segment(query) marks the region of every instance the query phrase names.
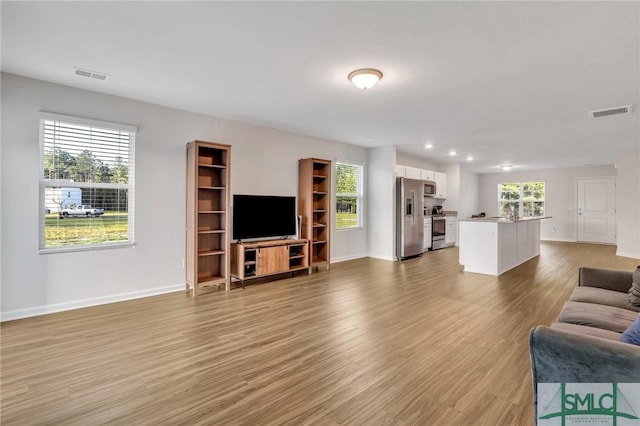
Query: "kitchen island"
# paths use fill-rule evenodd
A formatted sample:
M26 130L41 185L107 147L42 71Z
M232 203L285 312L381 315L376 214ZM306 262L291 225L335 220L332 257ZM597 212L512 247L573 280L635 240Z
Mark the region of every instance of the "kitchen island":
M483 218L461 219L459 223L459 263L465 267L463 271L493 275L499 275L515 267L540 254L540 220L550 218L546 216L541 217L530 217L514 220L503 218Z

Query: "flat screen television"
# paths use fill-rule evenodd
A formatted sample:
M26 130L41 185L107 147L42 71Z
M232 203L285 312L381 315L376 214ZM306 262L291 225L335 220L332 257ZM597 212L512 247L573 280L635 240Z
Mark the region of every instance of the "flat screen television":
M296 198L291 196L233 195L233 239L238 240L256 238L265 238L269 237L278 238L296 234Z

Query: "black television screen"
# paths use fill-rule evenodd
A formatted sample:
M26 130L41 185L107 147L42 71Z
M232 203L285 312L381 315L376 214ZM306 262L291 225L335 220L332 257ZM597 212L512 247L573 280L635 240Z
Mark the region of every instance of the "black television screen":
M233 239L239 240L244 239L273 237L277 238L296 234L296 198L289 196L235 195L233 197Z

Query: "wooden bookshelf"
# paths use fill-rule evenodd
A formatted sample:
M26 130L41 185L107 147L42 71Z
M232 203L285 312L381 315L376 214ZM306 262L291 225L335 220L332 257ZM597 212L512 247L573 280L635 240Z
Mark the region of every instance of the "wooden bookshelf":
M212 287L230 289L229 222L230 190L230 146L211 142L195 141L187 144L187 159L186 256L185 262L186 274L186 290L196 297L201 287Z
M328 160L310 158L299 160L299 182L298 205L298 214L302 216L301 237L310 241L310 269L322 268L329 269L330 263L331 187L332 162Z

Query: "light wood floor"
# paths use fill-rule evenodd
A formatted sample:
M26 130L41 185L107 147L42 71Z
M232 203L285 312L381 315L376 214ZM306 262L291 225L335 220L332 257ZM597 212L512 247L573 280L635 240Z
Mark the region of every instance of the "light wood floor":
M532 398L527 340L531 327L552 322L577 281L577 268L582 265L634 270L637 260L615 257L615 247L564 243L543 243L541 256L497 278L462 272L457 262L457 248L441 250L403 263L361 259L332 265L331 271L216 293L193 299L178 293L4 323L1 328L1 424L6 425L58 424L71 425L120 424L124 425L191 424L235 425L239 424L402 425L532 425Z

